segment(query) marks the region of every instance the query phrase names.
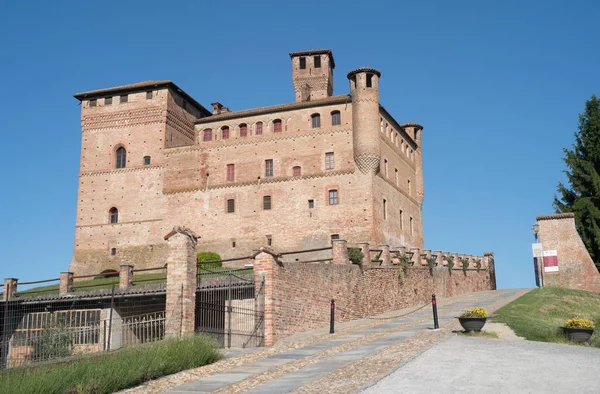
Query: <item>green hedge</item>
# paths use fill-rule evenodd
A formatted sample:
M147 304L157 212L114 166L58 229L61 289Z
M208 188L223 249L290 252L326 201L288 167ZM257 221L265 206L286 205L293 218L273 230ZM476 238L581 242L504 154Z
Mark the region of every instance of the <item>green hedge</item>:
M212 363L222 358L213 339L203 334L179 339L170 339L143 345L129 347L119 351L75 359L70 361L11 369L0 373L0 393L23 394L28 393L43 394L47 393L92 394L110 393L140 384L147 381L188 369Z
M206 261L221 260L221 256L218 253L214 252L201 252L197 253L197 258L198 264L205 268L209 269L218 268L222 267L222 262L217 262L205 263Z

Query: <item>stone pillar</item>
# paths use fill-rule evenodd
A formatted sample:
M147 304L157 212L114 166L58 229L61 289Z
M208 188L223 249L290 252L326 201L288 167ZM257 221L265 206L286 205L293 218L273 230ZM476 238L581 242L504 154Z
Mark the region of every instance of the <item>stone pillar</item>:
M347 241L342 239L332 240L332 256L333 264L350 264L348 256Z
M275 291L276 278L279 267L277 263L275 253L268 248L262 247L254 256L254 271L256 295L262 298L262 311L264 314L264 346L272 346L277 341L277 334L275 330L276 308L275 301L277 297ZM260 293L262 290L262 296Z
M487 258L487 266L488 272L490 279L490 287L493 291L497 289L496 284L495 268L494 261L494 253L492 252L485 252L483 257Z
M382 262L381 266L384 267L390 267L392 266L390 250L390 246L385 244L381 244L377 246L382 250L381 256Z
M195 330L195 320L197 273L196 244L198 237L190 229L180 226L175 226L171 232L164 237L168 244L166 303L166 312L165 337L176 337L193 334Z
M420 266L421 264L421 260L420 249L418 248L411 248L409 251L414 254L411 257L411 261L413 262L413 266Z
M73 292L73 279L74 273L70 272L61 272L60 275L59 294L60 296L64 296L72 292Z
M441 250L436 250L438 251L433 251L433 253L436 257L436 265L438 266L442 266L443 264L443 255Z
M432 255L432 251L430 250L423 250L423 252L422 256L424 257L424 261L422 263L423 265L428 266L429 264L429 259L430 259Z
M370 250L368 242L359 242L358 244L363 254L362 265L365 268L369 268L371 264L371 259L369 250Z
M134 266L132 265L120 265L119 280L119 285L120 289L124 290L128 288L132 285L133 277L133 270Z
M9 301L13 299L17 291L17 285L18 279L14 278L5 278L4 281L4 285L3 300L5 301Z

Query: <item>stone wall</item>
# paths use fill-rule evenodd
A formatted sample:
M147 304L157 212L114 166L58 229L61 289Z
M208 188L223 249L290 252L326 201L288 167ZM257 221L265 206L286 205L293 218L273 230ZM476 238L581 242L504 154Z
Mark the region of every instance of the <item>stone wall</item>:
M574 217L572 213L538 216L537 220L540 227L539 237L542 244L543 251L557 251L558 271L554 272L545 272L542 264L542 277L544 286L556 286L600 292L600 275L576 229Z

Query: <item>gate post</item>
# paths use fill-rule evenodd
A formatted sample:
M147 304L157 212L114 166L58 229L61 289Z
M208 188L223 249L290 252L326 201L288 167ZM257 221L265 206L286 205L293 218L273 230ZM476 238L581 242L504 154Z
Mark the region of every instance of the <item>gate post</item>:
M276 342L277 336L275 329L276 309L275 300L276 296L275 279L279 270L279 266L277 260L277 255L269 248L262 247L254 256L254 271L256 291L260 291L260 286L264 286L262 290L264 293L263 310L264 318L264 346L270 346Z
M197 277L197 269L196 246L198 238L191 229L181 226L175 226L171 232L163 238L168 242L167 273L165 337L176 337L193 334L195 330L195 320Z
M332 240L332 258L333 264L350 264L349 257L348 259L347 240L338 239L336 240Z

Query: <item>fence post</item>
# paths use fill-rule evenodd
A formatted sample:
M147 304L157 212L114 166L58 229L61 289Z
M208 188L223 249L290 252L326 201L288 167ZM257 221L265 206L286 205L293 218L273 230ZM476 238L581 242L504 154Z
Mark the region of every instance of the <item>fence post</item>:
M262 287L264 301L263 302L264 330L264 346L270 346L274 344L277 337L275 321L276 317L275 311L277 304L280 291L285 291L285 289L276 288L276 282L275 277L278 275L280 267L276 260L277 255L269 248L263 247L253 255L255 260L254 265L255 286L260 286L261 278L263 281L263 289Z
M335 300L333 299L331 300L330 315L330 334L333 334L334 332L335 311Z
M131 286L133 278L133 270L134 266L132 265L120 265L119 280L119 285L120 289L124 290L130 287Z
M347 247L347 240L337 239L332 241L332 256L333 264L349 264L348 252Z
M4 281L4 285L3 300L5 301L9 301L13 299L17 291L18 279L14 278L5 278Z
M438 315L437 310L437 306L436 297L435 293L433 294L432 295L432 305L433 313L434 325L434 329L439 329Z
M232 299L231 294L232 288L231 290L232 284L232 276L231 272L228 272L228 289L227 296L228 300L227 305L228 333L227 331L228 337L228 348L231 348L232 337L232 330L231 325L232 321Z
M60 274L59 295L62 296L66 295L72 292L73 291L72 286L73 288L73 279L74 273L70 272L61 272Z

